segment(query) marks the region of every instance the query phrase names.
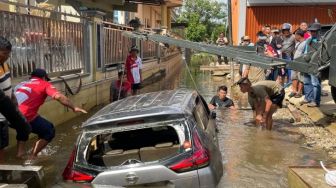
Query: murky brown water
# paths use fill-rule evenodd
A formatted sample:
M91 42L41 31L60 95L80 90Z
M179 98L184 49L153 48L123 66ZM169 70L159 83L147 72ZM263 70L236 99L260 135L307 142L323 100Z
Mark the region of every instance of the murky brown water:
M313 151L301 147L302 139L300 135L290 134L278 131L268 131L257 128L251 123L252 112L249 110L238 110L234 111L226 110L221 110L217 112L217 119L220 131L219 138L223 159L223 164L225 168L225 172L219 187L287 187L287 167L293 165L301 165L316 164L316 161L328 159L325 153L321 151ZM57 133L56 137L48 147L44 154L40 157L39 165L44 165L49 187L61 180L61 174L67 162L76 140L81 122L101 108L97 107L88 114L79 118L75 119L57 127ZM223 77L213 77L198 71L198 67L192 67L191 72L194 77L197 88L208 102L215 93L218 86L225 84L229 85L230 82L226 81ZM146 92L182 87L195 88L193 83L185 68L182 71L169 79L166 78L154 84L143 89L141 93ZM276 127L287 126L285 122L275 122ZM20 162L10 158L9 163L16 163ZM9 154L14 156L14 151L10 149ZM238 98L235 93L234 98Z

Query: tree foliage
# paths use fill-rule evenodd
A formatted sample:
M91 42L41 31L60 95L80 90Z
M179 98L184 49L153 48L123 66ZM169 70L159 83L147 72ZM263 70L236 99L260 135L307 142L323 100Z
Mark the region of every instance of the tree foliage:
M197 42L201 41L212 40L213 33L216 29L225 28L226 12L226 4L219 2L215 0L185 0L182 9L181 9L178 21L180 22L184 22L188 23L188 27L185 32L186 38L192 41L197 41ZM220 32L225 32L224 30Z

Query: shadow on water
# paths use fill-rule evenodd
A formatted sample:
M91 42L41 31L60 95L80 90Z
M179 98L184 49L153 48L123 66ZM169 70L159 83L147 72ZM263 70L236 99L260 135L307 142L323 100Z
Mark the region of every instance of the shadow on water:
M252 110L230 110L222 109L217 111L217 121L220 132L219 135L220 147L222 154L225 171L224 175L220 183L219 187L287 187L287 167L293 165L304 165L315 164L319 160L327 160L325 152L309 150L301 147L302 141L302 137L297 134L290 134L280 131L276 128L275 131L267 131L256 127L252 122ZM57 127L56 136L45 152L40 158L38 164L44 166L46 172L48 187L61 180L61 174L68 160L76 139L79 133L81 123L102 107L97 107L88 114L75 119ZM230 86L231 82L223 77L214 77L209 74L205 74L199 71L199 67L193 65L190 70L196 84L194 84L185 68L175 75L167 77L153 84L142 89L141 93L178 88L190 88L194 89L196 85L203 97L208 101L216 94L217 86L224 85ZM239 106L246 107L246 101L236 89L229 87L229 94ZM287 126L291 126L284 121L275 121L276 127ZM9 159L9 163L13 164L23 162L13 159ZM15 156L14 149L9 151L9 155ZM30 140L29 147L32 143Z

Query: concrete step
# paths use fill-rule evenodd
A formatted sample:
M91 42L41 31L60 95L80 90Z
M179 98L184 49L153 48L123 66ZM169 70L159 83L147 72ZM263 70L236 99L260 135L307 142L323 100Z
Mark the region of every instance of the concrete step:
M325 181L324 174L325 176L325 172L321 167L317 166L296 166L292 167L289 167L288 174L288 182L289 188L332 188ZM329 167L330 170L335 170L336 168L332 169L334 168Z

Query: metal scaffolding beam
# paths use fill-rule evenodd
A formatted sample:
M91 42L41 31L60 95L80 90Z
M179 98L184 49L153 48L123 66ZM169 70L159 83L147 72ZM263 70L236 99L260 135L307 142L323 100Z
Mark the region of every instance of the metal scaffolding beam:
M252 51L248 48L237 47L231 46L221 46L221 47L214 45L189 41L187 40L176 39L171 37L155 34L151 34L132 32L124 32L124 35L133 38L137 38L141 40L149 40L153 41L181 47L182 48L187 48L199 51L217 55L225 56L231 58L235 60L239 63L246 64L259 67L266 69L273 67L284 66L288 66L293 69L308 73L312 72L316 72L317 68L317 65L294 61L287 63L286 60L257 55L254 50Z

